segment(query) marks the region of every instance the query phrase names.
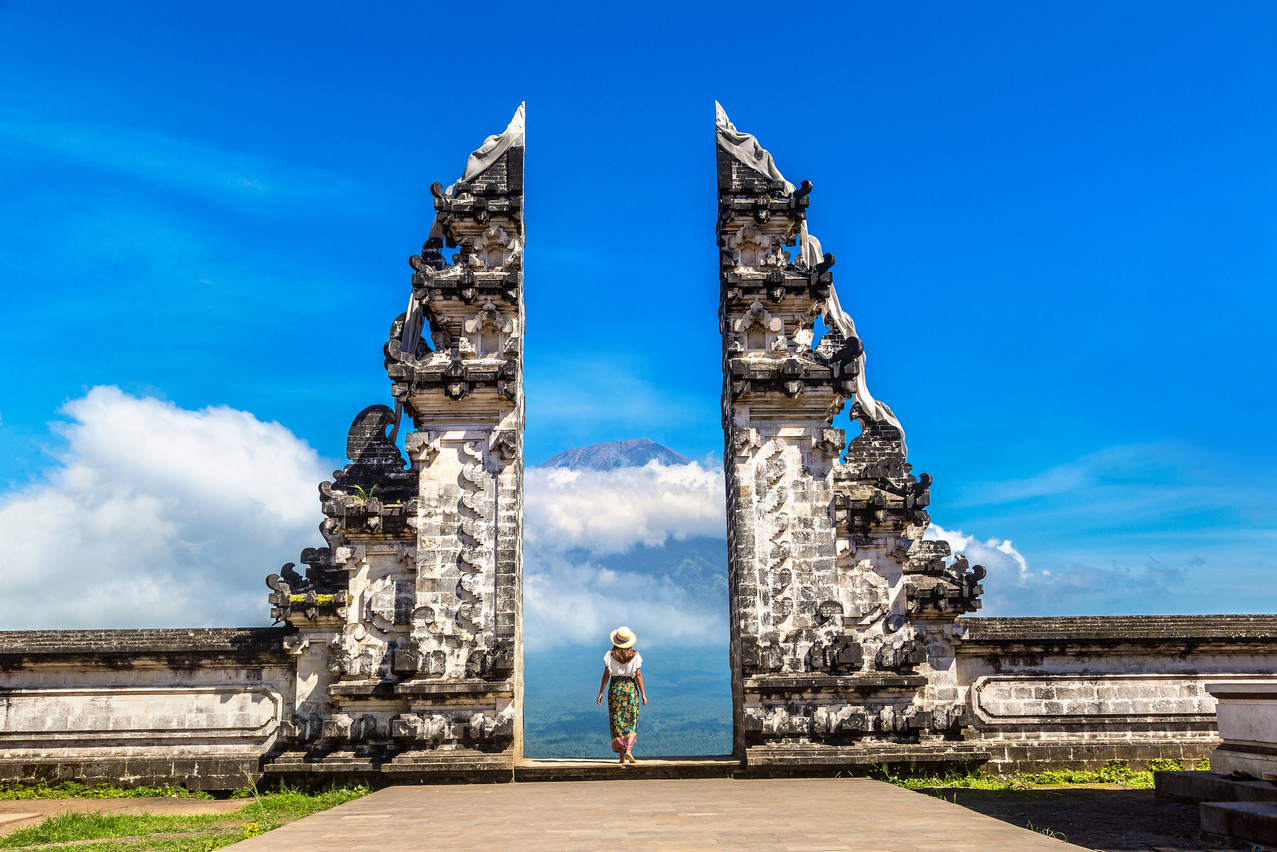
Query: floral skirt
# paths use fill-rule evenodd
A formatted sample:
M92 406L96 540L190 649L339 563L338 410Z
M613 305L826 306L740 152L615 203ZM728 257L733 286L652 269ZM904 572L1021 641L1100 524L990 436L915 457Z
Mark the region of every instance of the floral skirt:
M621 677L613 676L610 681L608 692L608 709L613 751L619 753L632 749L636 741L639 710L639 693L636 680L631 677Z

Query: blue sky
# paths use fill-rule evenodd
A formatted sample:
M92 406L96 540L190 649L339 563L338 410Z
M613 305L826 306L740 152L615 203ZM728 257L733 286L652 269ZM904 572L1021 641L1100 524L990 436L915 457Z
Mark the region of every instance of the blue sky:
M1277 201L1277 8L1269 3L865 3L796 6L780 17L774 4L567 5L74 3L0 2L0 500L46 486L66 445L64 404L103 384L192 411L223 405L282 425L329 460L339 458L352 415L389 394L380 354L390 322L406 305L412 254L432 220L428 185L457 178L469 152L528 101L527 442L530 462L597 441L647 436L696 459L721 452L712 101L771 150L788 179L814 181L810 228L839 259L834 277L867 345L871 386L904 420L915 468L932 472L934 521L980 540L1012 541L1034 570L1069 579L1033 606L1064 611L1271 611L1277 458L1272 446Z

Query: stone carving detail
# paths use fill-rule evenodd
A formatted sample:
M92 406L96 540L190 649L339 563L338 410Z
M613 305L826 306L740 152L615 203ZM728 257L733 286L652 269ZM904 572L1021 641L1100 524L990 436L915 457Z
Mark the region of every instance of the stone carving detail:
M466 644L473 644L488 625L486 616L487 606L484 599L483 584L484 575L490 568L492 553L488 543L491 539L495 508L488 494L489 476L485 468L483 454L475 448L474 442L464 442L461 448L465 460L461 480L462 491L458 508L461 521L459 538L461 547L458 565L461 575L456 588L456 608L452 616L457 628L457 634Z
M735 340L740 344L740 350L750 354L765 354L773 351L784 352L788 351L783 318L774 316L766 310L760 301L756 299L744 315L732 321L732 329L736 336Z
M498 430L493 432L489 442L489 449L497 461L503 466L515 460L519 452L519 442L517 433L513 430Z
M915 638L907 638L901 641L884 642L875 658L875 665L879 670L897 671L918 666L927 662L927 655L926 646Z
M461 742L469 744L498 744L514 738L514 706L508 706L504 711L490 713L438 713L430 714L402 713L393 718L390 723L390 734L394 739L417 744L428 743Z
M814 644L810 652L810 665L813 670L848 671L853 672L861 670L864 659L864 652L858 639L855 635L839 634L832 638L825 644Z
M410 624L410 618L416 604L415 577L393 574L382 577L370 585L367 596L367 609L364 620L374 624L383 631L392 631L403 628Z
M477 236L461 238L457 243L461 248L460 263L474 270L489 271L520 268L521 264L521 246L518 238L509 234L501 227L491 223Z
M406 439L406 448L413 461L424 467L428 467L440 451L440 439L438 433L424 432L415 432L408 435Z
M783 454L786 446L782 439L777 438L772 441L764 462L757 467L758 492L763 495L759 509L763 529L767 530L768 547L766 565L766 574L770 581L772 605L772 624L779 628L793 611L793 599L790 587L793 579L790 563L792 552L792 542L789 535L790 515L784 511L788 500L787 470Z
M515 322L502 314L489 299L480 311L472 318L465 320L463 327L468 337L463 339L468 347L468 352L479 357L499 357L505 354L505 344L515 332Z
M522 394L523 138L521 109L507 131L472 156L462 178L450 187L431 186L436 219L412 266L408 310L394 319L383 352L394 405L370 405L355 418L347 437L348 464L320 487L325 547L304 550L305 576L291 563L268 578L274 615L299 630L289 649L298 661L296 712L280 726L283 748L305 750L301 771L334 771L355 747L363 760L429 776L436 766L465 769L468 754L482 751L482 767L513 766L522 730L516 682L523 658L518 618L521 595L522 452L523 402ZM436 750L449 755L444 765L412 757Z
M771 234L760 231L754 223L746 222L733 234L728 235L724 240L726 249L730 254L730 262L734 267L765 268L777 268L782 269L789 264L790 256L788 252L783 251L782 242Z
M754 753L769 767L837 762L837 749L848 745L889 756L942 739L946 755L972 754L961 740L962 707L953 703L953 629L943 630L958 614L978 608L984 570L951 558L946 544L926 541L930 476L913 476L899 427L867 416L861 402L878 414L887 410L868 397L861 380L863 346L833 296L835 258L810 237L806 225L813 185L804 181L798 187L738 156L742 136L720 111L718 161L721 332L723 336L723 409L733 644L733 694L740 703L734 748L750 762ZM862 430L852 442L830 422L849 402ZM828 331L813 343L813 321L823 314Z
M753 451L758 449L760 445L758 429L749 428L737 428L732 431L733 456L749 456Z

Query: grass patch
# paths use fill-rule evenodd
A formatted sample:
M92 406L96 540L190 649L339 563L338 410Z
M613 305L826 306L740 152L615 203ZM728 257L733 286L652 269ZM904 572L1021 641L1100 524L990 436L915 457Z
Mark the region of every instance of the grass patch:
M54 799L73 798L108 799L146 797L159 797L205 799L215 798L210 794L200 791L192 791L182 787L170 785L123 788L108 784L102 784L91 786L76 782L63 782L52 786L44 782L29 784L10 782L0 782L0 800Z
M898 776L887 767L880 767L871 773L872 777L910 789L959 788L993 790L1020 790L1037 788L1075 785L1114 784L1130 789L1153 789L1153 771L1209 770L1209 761L1203 760L1196 763L1167 760L1155 760L1150 762L1146 770L1131 769L1124 761L1112 761L1097 770L1078 770L1066 769L1008 775L987 774L974 769L942 775Z
M38 825L16 830L0 837L0 850L75 843L74 849L89 852L137 852L142 849L163 852L208 852L263 833L286 823L361 797L371 791L367 786L350 786L310 794L287 788L259 795L251 787L237 793L252 798L237 812L226 814L198 815L108 814L97 812L66 813L49 817Z

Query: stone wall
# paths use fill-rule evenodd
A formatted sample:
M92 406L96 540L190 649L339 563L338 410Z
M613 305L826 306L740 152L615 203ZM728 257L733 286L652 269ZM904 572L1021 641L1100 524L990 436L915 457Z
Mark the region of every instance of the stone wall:
M1277 665L1277 618L1240 616L1001 619L959 618L979 608L985 571L923 535L930 522L930 475L913 473L899 419L867 391L864 349L839 301L833 278L835 260L807 230L814 184L786 182L769 153L750 135L738 131L719 107L716 121L723 389L735 750L752 772L849 768L875 763L986 762L996 770L1207 756L1215 742L1214 703L1203 687L1207 678L1257 676ZM862 432L849 443L832 422L847 404ZM817 341L813 332L817 317L829 330Z
M1115 759L1139 766L1153 759L1199 760L1208 757L1218 743L1215 702L1205 689L1208 682L1270 678L1277 669L1277 616L1125 616L1054 618L962 618L958 625L956 673L960 691L972 712L970 738L990 755L988 767L996 771L1033 770L1048 766L1096 767Z
M184 785L193 789L234 789L260 777L260 757L277 745L282 722L293 712L295 660L284 648L290 628L215 629L182 630L26 631L0 634L0 779Z

